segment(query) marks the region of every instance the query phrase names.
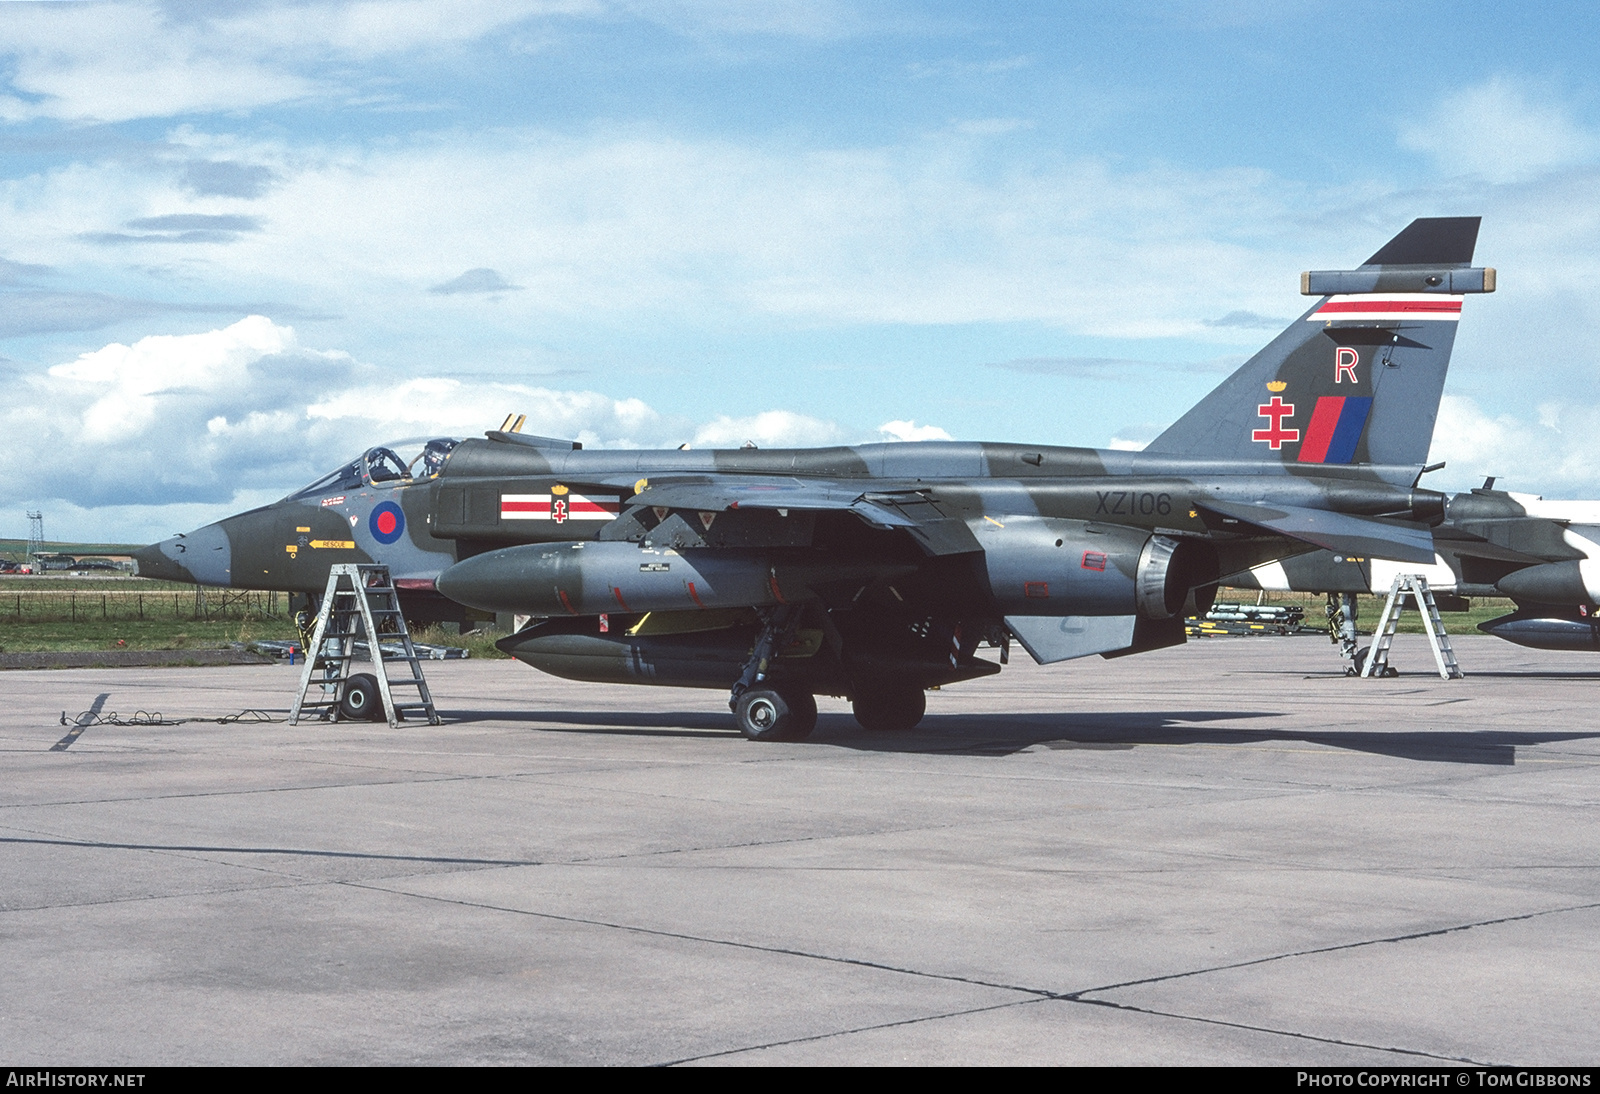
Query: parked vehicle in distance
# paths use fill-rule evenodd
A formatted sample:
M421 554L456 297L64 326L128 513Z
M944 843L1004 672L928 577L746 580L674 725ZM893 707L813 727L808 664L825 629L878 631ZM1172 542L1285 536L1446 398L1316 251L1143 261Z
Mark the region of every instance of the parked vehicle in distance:
M118 573L131 571L131 564L122 564L111 558L90 556L78 558L75 565L70 568L76 572L107 572Z

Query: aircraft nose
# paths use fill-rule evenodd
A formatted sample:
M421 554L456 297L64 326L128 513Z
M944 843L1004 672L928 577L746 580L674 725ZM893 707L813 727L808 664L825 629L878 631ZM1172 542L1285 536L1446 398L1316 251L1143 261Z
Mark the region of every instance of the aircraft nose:
M143 548L134 553L138 575L146 577L204 585L225 586L231 585L231 541L222 523L212 523L186 534L175 536Z
M180 554L176 549L183 537L176 536L148 545L133 552L137 576L170 581L194 583L195 578L174 559Z

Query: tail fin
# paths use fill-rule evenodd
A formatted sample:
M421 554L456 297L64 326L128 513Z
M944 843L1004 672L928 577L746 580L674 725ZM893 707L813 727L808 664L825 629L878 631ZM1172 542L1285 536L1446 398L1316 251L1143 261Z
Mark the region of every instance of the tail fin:
M1494 270L1470 268L1480 222L1478 217L1416 219L1356 270L1308 272L1302 275L1302 293L1321 297L1315 305L1149 445L1145 451L1181 456L1312 464L1370 463L1420 467L1427 459L1464 293L1494 291Z

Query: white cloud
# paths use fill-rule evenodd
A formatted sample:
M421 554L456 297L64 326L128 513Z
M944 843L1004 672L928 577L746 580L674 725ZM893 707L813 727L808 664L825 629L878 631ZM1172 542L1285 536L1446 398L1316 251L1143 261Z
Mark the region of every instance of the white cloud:
M8 84L19 94L0 95L0 117L13 121L39 117L110 121L202 111L232 110L302 98L317 90L316 82L287 71L254 49L220 48L207 38L205 23L182 24L168 18L156 4L79 4L7 5L5 52L11 61Z
M1542 95L1519 81L1497 76L1479 85L1466 88L1444 98L1430 114L1400 126L1401 146L1430 155L1446 173L1478 175L1495 184L1527 179L1555 169L1593 161L1600 150L1600 136L1574 118L1570 109L1550 96Z
M440 52L530 24L535 34L556 32L571 18L612 21L630 17L692 35L749 34L828 39L859 32L863 24L851 5L810 0L400 0L322 0L313 3L273 2L244 5L207 5L97 2L87 3L6 4L0 60L7 60L9 94L0 91L0 119L16 121L37 118L109 122L244 110L306 100L351 99L361 95L359 64L398 55ZM382 96L393 81L384 79L375 85ZM318 71L340 73L335 79L306 74Z
M472 41L508 26L541 15L602 14L605 6L590 0L357 0L350 2L165 7L151 3L7 4L0 55L8 59L10 94L0 94L0 118L14 121L40 117L108 122L238 110L351 93L341 82L307 76L301 71L329 61L349 63Z
M228 7L216 10L227 13L208 21L208 34L239 49L331 55L359 60L423 49L435 51L453 44L473 41L509 26L537 16L604 16L609 5L595 0L355 0L343 3L295 4L267 4L235 14Z
M663 443L663 430L672 428L657 412L638 399L616 399L594 392L561 391L521 384L494 382L467 383L453 378L426 377L397 382L384 382L338 391L305 406L306 418L335 425L353 436L379 437L431 433L474 435L499 425L507 413L525 414L524 433L577 440L589 446L618 447L652 446Z
M169 243L121 241L115 260L173 264L242 299L259 299L263 288L349 314L404 310L408 321L459 322L463 311L524 329L549 317L637 321L651 315L856 323L1046 322L1088 335L1238 342L1240 334L1204 321L1231 312L1274 313L1294 291L1293 273L1344 235L1313 228L1297 245L1234 242L1267 224L1295 222L1305 201L1262 171L1119 170L1093 157L998 173L981 143L961 147L942 137L868 149L749 146L613 130L574 138L532 131L450 132L377 147L288 148L179 130L169 137L171 165L131 170L121 163L78 164L41 177L0 182L0 205L13 257L95 268L115 261L99 238L130 223L176 215L250 217L262 230L189 245L176 257ZM275 184L254 199L194 194L178 166L200 156L244 162L270 170ZM493 269L516 293L423 294L465 269Z
M512 412L527 415L523 432L579 440L587 447L667 448L691 437L696 447L736 447L750 440L763 448L838 443L839 425L780 409L741 418L723 416L702 424L664 416L641 400L504 382L467 382L449 377L383 378L345 354L302 347L293 328L254 315L225 328L197 334L147 337L130 345L112 344L13 383L0 410L0 429L13 443L13 461L0 487L0 511L51 501L54 511L74 513L79 535L96 540L137 538L154 523L166 526L180 514L203 514L194 525L283 495L368 447L408 436L477 436ZM101 511L98 527L86 514Z
M12 473L0 486L0 497L51 496L85 506L112 504L158 504L229 499L239 491L307 478L353 442L329 429L308 428L303 400L365 380L368 372L346 355L300 347L293 329L253 315L222 329L191 335L147 337L128 345L114 343L39 373L25 374L12 383L0 408L0 431L15 441L18 456Z
M749 417L737 418L722 415L695 431L692 444L696 447L737 448L748 442L763 448L774 447L801 447L838 443L842 432L834 423L783 410L770 410Z
M1592 423L1600 413L1600 407L1569 405L1558 407L1548 404L1540 408L1537 422L1506 414L1488 414L1470 397L1445 395L1442 401L1429 458L1430 462L1445 461L1447 468L1431 477L1428 484L1439 490L1438 482L1447 482L1459 489L1479 485L1486 476L1497 476L1501 488L1553 496L1600 498L1600 467L1595 463Z
M914 441L949 440L953 439L947 431L939 427L931 425L918 426L913 420L894 420L880 426L879 431L883 440L909 442Z
M55 387L60 393L88 393L93 400L82 413L79 436L92 443L106 443L126 434L148 432L156 423L157 415L173 401L222 394L230 397L250 384L250 367L264 358L296 349L293 328L277 326L263 316L251 316L223 330L188 336L150 336L130 346L115 343L48 370L48 376L66 382Z
M854 6L834 0L620 0L617 6L635 16L675 29L692 33L776 35L814 39L829 39L850 35L863 29L863 18Z

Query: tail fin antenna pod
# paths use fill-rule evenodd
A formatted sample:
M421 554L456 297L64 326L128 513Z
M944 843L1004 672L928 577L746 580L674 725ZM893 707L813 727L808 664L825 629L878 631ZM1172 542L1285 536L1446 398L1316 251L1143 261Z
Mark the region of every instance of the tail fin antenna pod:
M1356 270L1312 271L1302 275L1301 291L1320 297L1311 308L1149 445L1146 451L1177 456L1291 463L1371 463L1417 467L1426 462L1464 293L1494 291L1495 271L1471 267L1480 217L1416 219Z

